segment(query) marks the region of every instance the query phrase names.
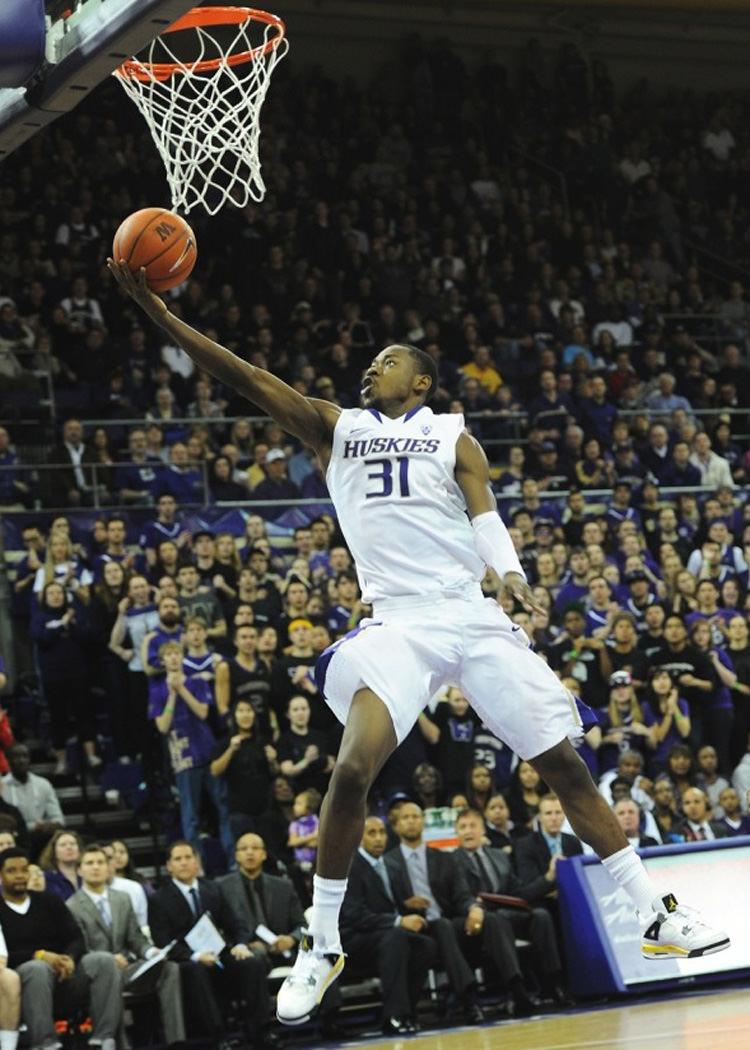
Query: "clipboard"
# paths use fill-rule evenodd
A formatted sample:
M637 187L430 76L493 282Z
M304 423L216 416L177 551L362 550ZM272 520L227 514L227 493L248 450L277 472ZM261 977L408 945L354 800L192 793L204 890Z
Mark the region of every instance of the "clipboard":
M524 899L516 896L487 892L479 892L477 895L478 899L487 904L493 905L497 907L504 907L526 912L532 912L532 906Z
M178 941L172 940L169 944L162 948L155 954L148 959L144 960L136 970L128 978L126 987L130 988L153 968L161 965L167 959L170 951Z

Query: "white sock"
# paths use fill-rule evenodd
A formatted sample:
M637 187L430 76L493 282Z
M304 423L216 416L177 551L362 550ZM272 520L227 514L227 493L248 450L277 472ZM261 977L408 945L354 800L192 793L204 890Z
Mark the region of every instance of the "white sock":
M628 892L636 907L643 917L647 918L653 911L653 901L659 896L659 892L653 883L645 868L641 859L630 844L610 856L602 859L602 863L617 883Z
M313 878L313 897L312 914L309 931L313 938L314 946L327 952L341 953L341 948L338 924L340 912L347 886L347 879L338 880L322 878L316 874Z
M19 1036L19 1032L11 1030L0 1030L0 1050L16 1050Z

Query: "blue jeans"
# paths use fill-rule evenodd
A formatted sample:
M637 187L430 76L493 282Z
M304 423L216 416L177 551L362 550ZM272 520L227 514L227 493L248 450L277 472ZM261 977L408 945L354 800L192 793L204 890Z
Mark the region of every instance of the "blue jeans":
M175 781L179 794L182 829L185 839L192 844L200 856L203 857L199 833L199 820L201 796L204 788L214 803L218 816L220 839L230 868L234 868L234 838L230 827L226 796L226 785L224 779L211 776L209 765L205 765L175 773Z

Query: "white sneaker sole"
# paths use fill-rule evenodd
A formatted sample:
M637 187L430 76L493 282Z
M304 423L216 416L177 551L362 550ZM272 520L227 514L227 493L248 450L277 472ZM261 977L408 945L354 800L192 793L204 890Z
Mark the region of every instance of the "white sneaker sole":
M345 956L341 955L330 971L322 985L313 1007L302 1015L292 1016L284 1015L279 1011L277 999L277 1007L276 1016L278 1021L287 1026L293 1026L303 1024L310 1020L317 1010L325 994L328 989L340 975L344 967Z
M722 940L698 949L689 950L669 943L658 945L642 944L642 956L647 959L654 960L678 958L696 958L722 951L730 947L731 942L728 937Z

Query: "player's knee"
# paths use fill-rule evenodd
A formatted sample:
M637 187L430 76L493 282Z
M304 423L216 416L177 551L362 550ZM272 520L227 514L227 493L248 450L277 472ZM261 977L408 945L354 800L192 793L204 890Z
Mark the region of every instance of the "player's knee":
M365 757L351 753L345 756L339 755L331 780L329 790L335 793L338 801L346 799L359 801L366 796L374 778L374 771Z

